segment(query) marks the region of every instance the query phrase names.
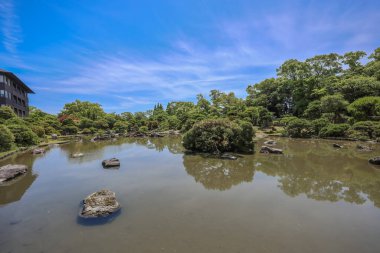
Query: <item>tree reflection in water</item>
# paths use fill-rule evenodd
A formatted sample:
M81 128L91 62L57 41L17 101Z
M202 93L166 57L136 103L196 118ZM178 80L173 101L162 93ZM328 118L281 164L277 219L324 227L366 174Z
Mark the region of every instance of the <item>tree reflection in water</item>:
M12 156L0 162L0 166L8 164L22 164L28 166L28 171L23 175L12 181L0 185L0 205L5 205L17 201L19 201L36 179L39 176L32 171L35 160L42 156L38 155L32 155L28 152L21 154Z
M380 171L369 164L366 160L374 154L360 152L355 149L356 143L345 143L345 148L338 150L333 148L330 141L320 140L297 140L281 139L280 142L288 155L269 159L268 157L257 155L258 160L262 165L256 169L269 175L278 177L279 187L283 192L289 196L294 197L304 193L308 198L316 200L336 202L337 201L343 201L356 204L362 204L369 200L373 202L376 207L380 207Z
M188 174L194 177L195 181L201 183L206 189L217 190L221 191L230 189L232 186L237 185L243 182L252 182L254 173L253 159L224 160L216 158L205 157L198 155L189 155L185 154L183 157L183 163L186 170Z

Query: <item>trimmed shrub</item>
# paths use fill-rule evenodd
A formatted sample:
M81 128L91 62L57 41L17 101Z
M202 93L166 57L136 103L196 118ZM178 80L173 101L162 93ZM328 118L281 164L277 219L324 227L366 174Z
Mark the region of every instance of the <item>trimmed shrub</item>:
M0 146L0 150L1 152L10 150L12 147L13 143L15 139L14 136L10 130L4 125L0 125L0 141L1 145Z
M296 118L288 122L287 126L286 127L286 131L288 135L288 136L296 138L310 138L313 134L313 129L312 125L309 120Z
M380 118L380 97L364 97L356 100L348 106L348 110L351 115L358 121L363 121L373 119Z
M183 145L186 149L195 151L211 153L216 153L233 151L242 152L253 152L253 142L254 132L250 123L246 122L241 122L240 125L234 122L232 122L226 119L218 119L212 120L204 120L197 123L187 132L185 134L183 138Z
M8 126L9 129L13 134L15 138L15 143L19 146L25 146L34 145L38 144L39 140L38 136L28 127L25 125L15 125L13 124Z
M17 116L14 112L11 107L7 106L0 106L0 122L3 121L13 118L17 117Z
M312 121L311 122L315 135L319 135L321 129L326 126L330 124L329 120L328 120L325 118L318 118L320 119L316 119Z
M117 131L115 132L117 133L121 133L121 134L126 132L128 128L128 124L126 122L120 121L116 121L118 122L114 123L113 130Z
M347 133L345 132L351 127L347 124L329 124L321 129L319 135L321 137L346 137Z
M82 130L82 134L91 134L94 133L90 130L92 129L86 128L85 128Z
M149 130L147 126L141 126L139 129L139 133L141 133L146 134L148 131Z
M297 117L293 116L286 116L284 117L279 120L279 124L277 125L282 126L287 126L290 121L298 119Z
M45 136L45 129L41 126L33 125L32 124L31 129L37 136L41 138Z
M356 123L349 129L348 134L349 137L361 140L365 140L374 139L380 136L380 124L379 122L367 121L362 121Z
M62 132L64 135L68 135L77 134L78 130L78 126L77 128L75 125L66 125L62 126Z

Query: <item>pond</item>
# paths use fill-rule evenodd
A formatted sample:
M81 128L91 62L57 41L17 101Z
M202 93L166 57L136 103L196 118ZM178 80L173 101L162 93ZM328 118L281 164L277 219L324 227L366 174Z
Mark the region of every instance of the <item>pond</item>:
M355 142L342 142L345 148L337 149L332 147L332 141L322 140L304 140L277 138L277 147L284 149L284 155L272 155L256 153L252 155L244 155L237 160L223 160L196 155L184 154L180 138L166 138L139 138L120 139L112 142L76 142L50 148L45 155L21 154L0 162L0 166L10 163L26 164L32 170L11 184L0 186L0 252L93 252L265 252L380 252L380 169L368 163L368 159L377 155L380 147L376 144L370 144L375 150L371 152L358 152ZM123 210L104 224L84 224L77 218L81 200L88 195L103 188L107 188L115 192ZM102 169L101 160L113 157L120 158L121 167L117 169ZM84 157L73 159L69 155L76 152L85 153Z

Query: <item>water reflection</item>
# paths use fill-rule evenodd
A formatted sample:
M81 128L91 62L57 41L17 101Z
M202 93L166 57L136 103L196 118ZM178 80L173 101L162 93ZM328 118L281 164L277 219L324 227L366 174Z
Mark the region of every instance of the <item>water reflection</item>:
M357 142L343 142L344 149L333 149L331 141L321 140L296 140L281 138L277 139L277 147L284 149L285 155L266 155L258 153L244 156L235 161L219 159L196 155L185 154L182 146L180 137L166 137L164 138L128 138L111 141L91 142L86 141L66 144L59 147L67 157L68 162L72 164L85 163L101 158L106 158L119 150L127 148L133 149L133 145L142 146L158 152L168 151L172 154L182 154L182 163L188 175L192 176L196 182L202 184L205 189L224 191L245 182L253 182L255 171L260 171L277 181L277 187L283 191L287 196L293 197L303 195L310 199L335 202L340 201L357 204L362 204L369 201L374 203L375 207L380 207L380 170L367 162L368 158L376 155L377 144L367 144L376 150L369 152L361 152L356 149ZM19 200L36 179L37 175L30 172L9 185L0 186L0 204L6 204ZM35 159L49 159L49 151L43 156L34 156L29 153L11 157L1 162L0 166L9 163L17 163L24 164L32 169ZM77 158L70 158L71 153L84 153L85 157ZM259 142L258 147L263 143ZM110 150L106 148L114 147ZM140 161L142 165L145 161Z
M0 205L2 205L14 202L20 200L27 190L33 183L36 179L38 175L34 174L29 170L27 173L19 178L7 183L0 186Z
M285 149L287 155L278 157L268 157L257 155L258 161L262 164L256 169L269 175L278 177L279 188L286 194L292 197L304 194L310 199L335 202L342 200L349 203L362 204L369 200L373 202L375 206L380 207L380 171L372 166L368 164L367 160L371 153L366 153L355 150L356 143L344 143L345 149L333 149L331 141L315 140L296 140L280 139L280 145Z
M188 174L194 177L195 181L201 183L206 189L215 190L219 190L221 191L230 189L232 186L237 185L243 182L252 182L254 175L254 159L223 160L222 159L205 157L198 155L183 155L183 164Z
M77 164L88 162L99 158L100 157L104 157L107 152L106 149L109 147L115 147L117 148L114 152L120 151L124 148L129 144L133 144L146 147L148 149L153 149L159 152L161 152L168 148L170 153L179 154L183 152L183 148L181 142L181 137L165 137L163 138L122 138L104 141L92 142L88 140L84 140L81 142L74 142L62 145L60 150L64 151L70 163ZM84 157L74 158L70 155L74 153L84 153Z
M0 205L5 205L17 201L19 201L36 179L39 176L32 171L33 165L36 159L42 158L45 155L32 155L29 153L22 153L24 154L14 155L0 162L0 166L8 164L22 164L28 166L28 171L23 175L12 181L0 185ZM47 154L49 151L47 149Z

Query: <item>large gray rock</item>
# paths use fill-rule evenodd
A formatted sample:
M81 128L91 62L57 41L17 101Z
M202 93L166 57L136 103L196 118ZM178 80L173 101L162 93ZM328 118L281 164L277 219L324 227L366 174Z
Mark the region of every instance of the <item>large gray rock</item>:
M104 160L102 162L103 167L116 167L120 166L120 162L119 159L115 158L110 158L112 159Z
M376 165L380 165L380 157L376 157L369 159L369 163Z
M7 181L11 180L17 177L26 173L28 168L24 165L17 165L19 164L13 165L10 164L0 167L0 184Z
M115 193L107 189L103 189L99 191L94 193L93 193L85 198L83 201L83 206L79 212L79 216L83 218L90 218L105 217L111 214L117 212L121 208L119 203L117 202Z
M45 149L41 148L37 148L33 150L32 153L33 155L40 154L44 154L45 153Z
M282 149L279 149L266 146L262 146L260 150L260 153L266 153L279 154L283 154L283 153Z

